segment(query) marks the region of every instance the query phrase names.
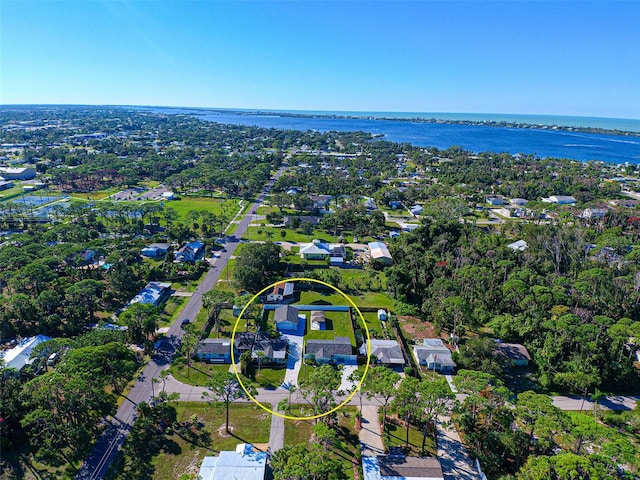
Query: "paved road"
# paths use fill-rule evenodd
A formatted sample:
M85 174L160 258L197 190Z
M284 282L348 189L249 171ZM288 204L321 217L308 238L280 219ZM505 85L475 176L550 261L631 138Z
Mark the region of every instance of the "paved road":
M238 245L238 239L243 236L253 216L252 212L258 209L267 194L277 179L283 172L285 168L280 168L268 183L256 201L247 210L245 215L239 222L234 236L228 241L226 249L216 259L213 266L208 272L198 288L193 294L182 311L181 317L170 328L159 348L145 368L138 381L131 390L113 419L109 421L104 433L98 440L85 461L76 477L77 480L95 480L104 478L109 467L126 438L135 420L135 410L138 403L142 401L148 401L152 398L153 388L152 378L157 378L162 370L167 369L180 343L183 333L181 322L183 318L195 319L202 306L202 294L212 289L218 280L221 272ZM193 396L200 392L195 392L193 387L188 396Z

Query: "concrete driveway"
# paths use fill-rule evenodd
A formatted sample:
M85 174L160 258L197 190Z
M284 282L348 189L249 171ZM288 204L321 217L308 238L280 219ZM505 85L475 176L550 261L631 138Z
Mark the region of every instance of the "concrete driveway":
M298 375L302 364L303 340L303 336L287 334L283 334L289 343L289 348L287 362L287 369L285 373L284 383L298 387Z
M353 382L347 379L356 369L357 371L357 366L353 365L344 365L341 372L341 384L339 389L345 392L349 392L353 386Z
M437 435L438 455L442 468L445 480L475 480L480 478L475 469L473 462L459 436L455 428L443 426L443 421L449 421L449 417L440 417L437 423Z
M359 433L359 440L361 447L362 455L376 456L377 455L385 455L385 450L380 432L381 428L378 418L378 406L366 405L362 407L361 418L361 425L362 427Z

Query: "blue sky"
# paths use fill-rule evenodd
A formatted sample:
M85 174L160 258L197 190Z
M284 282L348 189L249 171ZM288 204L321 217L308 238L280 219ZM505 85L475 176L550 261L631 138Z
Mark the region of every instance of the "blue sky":
M483 2L326 1L246 1L0 0L0 103L50 103L152 105L276 109L413 112L468 112L545 114L640 118L640 1Z

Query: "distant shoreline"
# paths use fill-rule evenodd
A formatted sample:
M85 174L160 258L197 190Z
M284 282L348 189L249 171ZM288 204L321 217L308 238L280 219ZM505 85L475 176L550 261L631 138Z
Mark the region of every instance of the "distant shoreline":
M604 134L632 137L640 137L640 132L596 127L536 123L514 122L498 120L474 120L456 119L390 116L365 114L359 115L333 114L284 112L276 111L256 111L225 109L206 109L207 113L214 112L224 114L234 114L242 116L266 116L300 118L321 118L347 120L407 121L405 122L436 124L482 126L557 131L563 131L583 133ZM196 113L196 115L205 115L205 111Z

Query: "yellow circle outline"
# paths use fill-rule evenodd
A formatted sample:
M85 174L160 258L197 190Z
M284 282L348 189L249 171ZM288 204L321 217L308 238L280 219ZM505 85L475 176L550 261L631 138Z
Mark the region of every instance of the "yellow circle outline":
M257 405L268 413L272 414L285 419L294 420L313 420L330 414L338 410L348 403L355 395L361 387L369 369L371 344L370 346L370 334L364 318L360 310L350 297L336 287L330 284L320 280L304 277L297 277L286 280L282 280L274 283L264 288L252 297L250 301L244 306L237 319L233 329L231 340L231 358L233 370L240 385L247 396ZM330 411L322 414L306 417L301 417L289 416L272 410L259 402L247 389L243 383L237 368L234 354L235 334L246 309L262 294L280 284L300 281L306 281L321 284L334 290L341 294L351 305L356 310L365 330L367 341L367 360L365 364L365 369L362 377L358 384L344 401ZM301 363L304 358L300 358Z

